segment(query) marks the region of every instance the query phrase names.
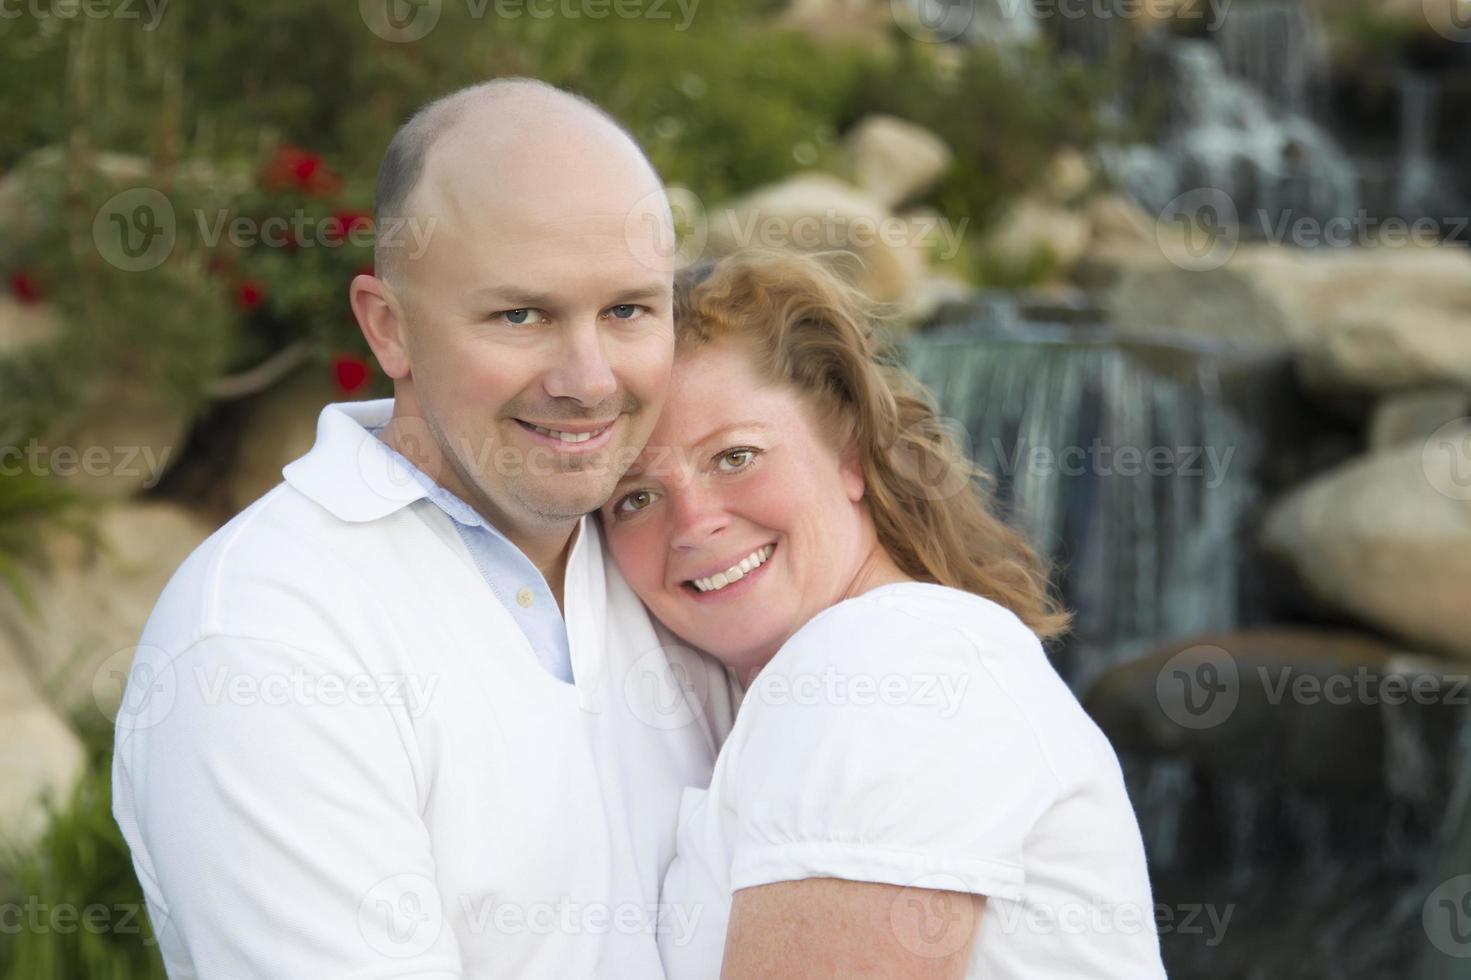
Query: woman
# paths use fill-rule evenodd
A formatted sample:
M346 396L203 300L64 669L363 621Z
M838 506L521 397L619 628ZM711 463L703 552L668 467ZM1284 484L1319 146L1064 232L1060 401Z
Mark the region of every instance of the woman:
M1047 661L1039 640L1062 632L1068 619L1048 598L1045 577L1019 537L990 514L970 482L974 472L908 374L876 354L871 307L818 260L784 254L732 257L677 286L677 358L669 398L651 442L601 513L612 554L648 609L684 640L720 658L748 688L735 724L718 758L709 791L688 791L661 903L700 923L694 936L661 931L661 951L670 980L823 977L1147 978L1163 976L1142 844L1113 751Z

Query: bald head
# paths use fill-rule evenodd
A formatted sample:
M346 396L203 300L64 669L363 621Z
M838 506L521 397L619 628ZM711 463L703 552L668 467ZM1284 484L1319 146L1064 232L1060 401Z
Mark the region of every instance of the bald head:
M575 196L587 179L624 181L648 194L662 190L662 183L649 160L628 131L593 102L532 78L501 78L468 87L424 106L397 132L388 147L378 173L375 202L375 266L378 275L402 291L408 286L405 265L420 232L432 221L454 220L457 212L491 199L543 197L549 192Z

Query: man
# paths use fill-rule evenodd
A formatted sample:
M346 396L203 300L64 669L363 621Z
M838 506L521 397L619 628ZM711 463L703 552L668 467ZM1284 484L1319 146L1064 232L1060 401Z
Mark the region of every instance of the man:
M704 784L732 714L724 674L658 632L604 554L590 518L649 435L664 398L672 362L672 225L658 177L632 139L595 106L543 84L518 78L473 87L428 106L403 127L386 152L377 187L375 276L359 276L351 286L352 310L395 390L392 401L334 405L322 411L315 448L284 470L285 481L211 537L176 573L147 624L118 721L113 810L129 844L171 976L213 978L660 977L655 929L693 930L700 910L656 908L683 787Z

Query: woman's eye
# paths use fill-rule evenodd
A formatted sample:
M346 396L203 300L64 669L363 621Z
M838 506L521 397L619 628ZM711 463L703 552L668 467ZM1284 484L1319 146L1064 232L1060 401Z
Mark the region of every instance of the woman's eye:
M725 451L717 458L717 465L722 471L733 472L745 468L756 457L756 450L748 448L738 448Z
M652 491L644 490L637 490L626 495L618 501L614 509L616 514L623 516L636 512L650 505L654 500L656 495Z
M616 318L621 319L632 319L647 309L639 304L620 304L610 308L609 312Z
M515 309L498 314L512 325L532 325L541 321L542 316L539 311L532 309Z

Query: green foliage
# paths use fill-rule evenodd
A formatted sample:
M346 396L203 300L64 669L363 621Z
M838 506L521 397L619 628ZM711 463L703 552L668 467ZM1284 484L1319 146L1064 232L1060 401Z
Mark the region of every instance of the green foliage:
M72 796L52 813L49 827L35 847L8 855L0 869L1 901L19 908L19 928L0 929L0 976L7 980L160 980L166 976L126 846L111 813L110 761L113 731L98 716L76 719L87 751L86 771Z

